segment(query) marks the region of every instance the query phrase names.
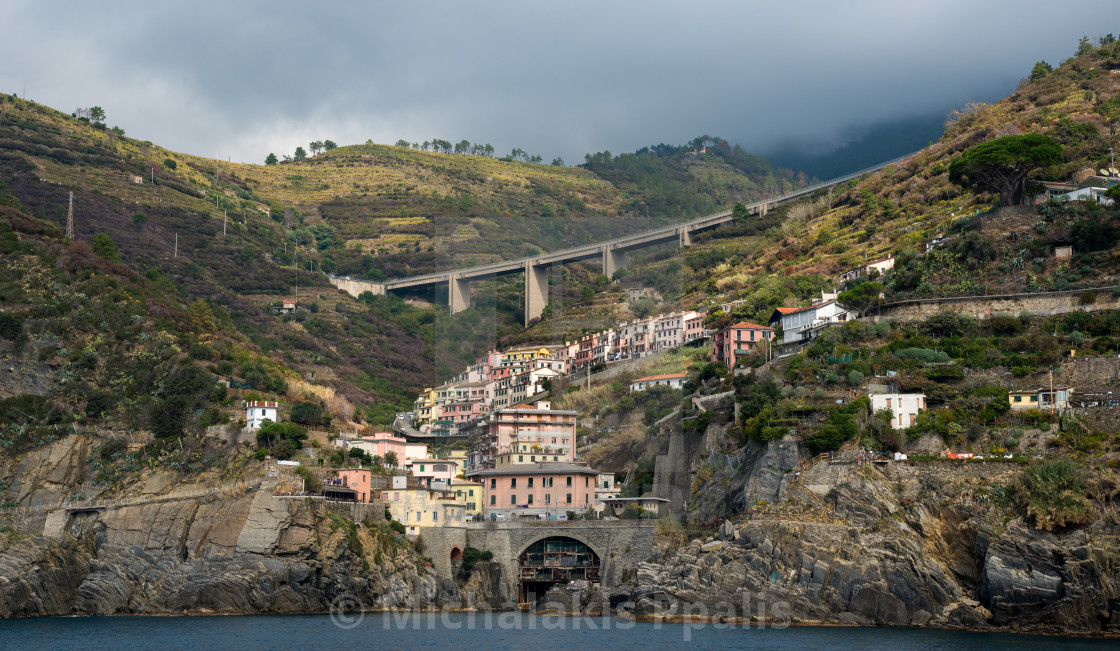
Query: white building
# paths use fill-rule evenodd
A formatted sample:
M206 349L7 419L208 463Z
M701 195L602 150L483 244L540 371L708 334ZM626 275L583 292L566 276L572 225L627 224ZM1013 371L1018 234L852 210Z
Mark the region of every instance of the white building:
M891 423L894 429L904 429L915 424L918 413L926 408L926 397L922 394L909 394L888 393L884 394L874 394L870 396L872 413L885 409L890 409L893 415Z
M895 257L892 256L865 264L840 274L839 279L840 283L864 276L870 276L872 270L877 271L880 275L893 268L895 261Z
M836 323L845 322L848 318L848 310L835 301L835 295L824 295L832 297L822 302L817 302L808 307L798 308L777 308L771 316L770 321L772 325L780 321L783 329L783 345L797 342L810 338L813 332L819 332L819 326L829 323Z
M278 403L273 401L250 401L245 403L246 417L245 421L247 428L254 429L259 429L263 424L265 420L273 422L277 422L277 417Z
M1055 199L1059 201L1096 201L1102 205L1109 206L1113 204L1113 200L1105 195L1107 188L1090 186L1081 188L1056 196Z
M652 386L668 386L675 389L682 388L687 379L687 373L677 373L661 375L649 376L637 379L632 382L630 388L630 393L642 391Z

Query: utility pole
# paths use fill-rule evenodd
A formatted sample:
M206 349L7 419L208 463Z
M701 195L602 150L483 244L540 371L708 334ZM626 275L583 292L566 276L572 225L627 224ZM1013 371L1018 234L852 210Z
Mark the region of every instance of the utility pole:
M1055 400L1053 382L1053 374L1052 367L1049 371L1050 392L1050 396L1051 416L1053 417L1054 414Z
M67 220L65 237L72 242L75 238L74 232L73 215L73 194L72 190L69 194L69 202Z
M223 236L227 235L226 234L226 230L228 218L227 212L223 210Z
M177 233L175 233L174 248L174 257L177 258L177 244L178 238Z

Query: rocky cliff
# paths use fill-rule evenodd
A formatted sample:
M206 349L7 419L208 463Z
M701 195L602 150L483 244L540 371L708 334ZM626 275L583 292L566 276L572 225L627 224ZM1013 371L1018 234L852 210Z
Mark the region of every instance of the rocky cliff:
M81 469L90 441L73 437L9 461L8 498L33 507L0 514L0 617L84 614L89 615L179 613L271 613L327 610L335 599L348 594L368 608L423 608L443 603L443 590L409 544L388 530L382 514L369 505L340 505L333 510L313 501L274 496L270 482L237 484L227 489L198 490L219 483L213 473L189 478L166 472L146 472L127 495L117 497L112 508L82 510L51 508L63 496L89 484Z
M641 567L634 581L613 591L611 602L631 601L636 614L643 617L713 616L869 625L932 625L1070 634L1120 635L1120 530L1113 519L1101 518L1090 527L1057 535L1034 530L1017 517L1003 497L1020 469L1013 464L907 463L866 463L849 454L797 471L802 454L796 441L787 439L743 451L744 468L715 474L697 497L691 512L706 520L721 509L749 510L749 518L724 523L710 541L694 540L680 547L661 546L655 558Z

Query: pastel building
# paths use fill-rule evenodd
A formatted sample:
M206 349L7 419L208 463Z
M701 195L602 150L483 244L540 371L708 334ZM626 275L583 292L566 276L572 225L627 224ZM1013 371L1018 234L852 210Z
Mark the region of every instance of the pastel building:
M1060 410L1068 407L1072 391L1072 386L1056 386L1051 389L1050 388L1021 391L1009 391L1009 401L1011 409L1035 409L1048 410L1055 409Z
M915 424L917 416L921 411L926 409L926 397L922 394L883 393L870 395L872 413L885 409L890 409L893 415L891 424L894 429L904 429Z
M491 412L479 425L479 435L467 474L485 468L494 468L496 456L505 452L515 452L557 455L566 461L575 461L576 425L578 412L573 410L552 410L550 402L542 401L532 405L519 405Z
M378 456L384 458L390 451L395 454L399 466L412 459L428 457L428 449L426 444L410 443L404 438L385 432L380 432L358 439L335 439L333 444L344 449L356 448L373 456Z
M484 492L482 483L463 479L454 479L451 483L451 490L455 492L457 498L465 504L466 508L466 514L469 516L481 516L483 512Z
M369 502L372 494L371 487L371 471L367 469L341 469L338 473L339 483L343 486L356 492L358 502Z
M712 333L710 348L710 361L714 363L723 363L733 369L740 358L751 353L754 347L765 342L771 342L774 336L774 329L769 327L747 322L740 322Z
M404 461L404 469L417 479L420 484L427 487L432 487L434 481L443 486L449 486L459 472L459 462L451 459L418 458Z
M466 502L460 499L454 490L440 490L409 484L404 476L394 476L392 485L380 491L375 492L375 498L383 501L395 520L401 522L406 528L406 535L415 536L425 527L439 527L466 522Z
M520 518L537 519L555 519L569 511L582 511L595 508L597 484L599 472L588 467L564 462L559 463L511 464L481 471L474 477L482 483L484 490L483 514L486 518L511 520Z
M630 384L630 393L642 391L653 386L667 386L671 388L678 389L682 388L687 379L687 373L681 373L667 374L651 376L636 379Z
M258 429L263 426L264 421L277 422L278 403L274 401L249 401L245 403L246 417L246 427L250 429Z

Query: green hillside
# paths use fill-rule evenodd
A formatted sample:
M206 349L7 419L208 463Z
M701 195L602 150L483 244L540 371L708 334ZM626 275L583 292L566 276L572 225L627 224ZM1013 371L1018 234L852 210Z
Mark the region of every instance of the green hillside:
M272 165L238 165L179 153L127 137L121 130L4 94L0 99L0 173L12 202L10 225L19 248L26 237L53 252L24 261L45 275L71 248L87 246L99 234L111 242L119 260L104 280L154 285L162 301L138 298L139 317L180 338L179 349L188 351L205 332L186 329L166 312L187 320L190 306L209 308L224 346L212 342L190 359L198 368L291 402L307 399L325 403L338 417L387 423L395 410L407 407L418 388L439 382L493 345L521 336L520 287L512 280L477 287L474 308L458 315L409 305L391 296L357 301L330 286L323 272L379 278L514 257L608 237L693 216L796 186L805 180L711 138L710 153L692 155L690 148L644 150L631 156L608 157L608 165L564 167L368 144L336 148L304 160ZM575 303L583 285L607 289L592 270L574 266L566 272L574 284L566 290ZM74 194L75 243L62 242L70 193ZM32 312L36 299L15 294L7 310ZM279 316L269 306L293 298L301 307L295 314ZM86 378L91 389L105 389L103 377ZM21 355L35 357L43 344L30 344ZM266 364L271 383L249 363ZM45 327L32 316L28 332ZM617 171L630 166L625 180Z
M668 299L664 308L709 305L729 299L745 299L738 316L755 320L766 319L775 306L803 304L815 293L835 287L837 275L862 263L897 254L899 263L884 289L885 301L924 297L1041 291L1116 284L1120 276L1116 246L1120 223L1115 210L1095 203L1006 208L996 211L1000 196L950 182L949 165L971 147L1006 136L1041 133L1060 145L1062 162L1033 170L1030 179L1077 183L1109 165L1120 117L1120 48L1111 43L1083 52L993 105L974 104L950 113L943 138L910 159L811 198L701 236L679 255L651 254L631 264L631 280L657 286ZM941 234L956 238L927 256L925 244ZM1074 246L1074 258L1060 261L1051 256L1054 246Z

